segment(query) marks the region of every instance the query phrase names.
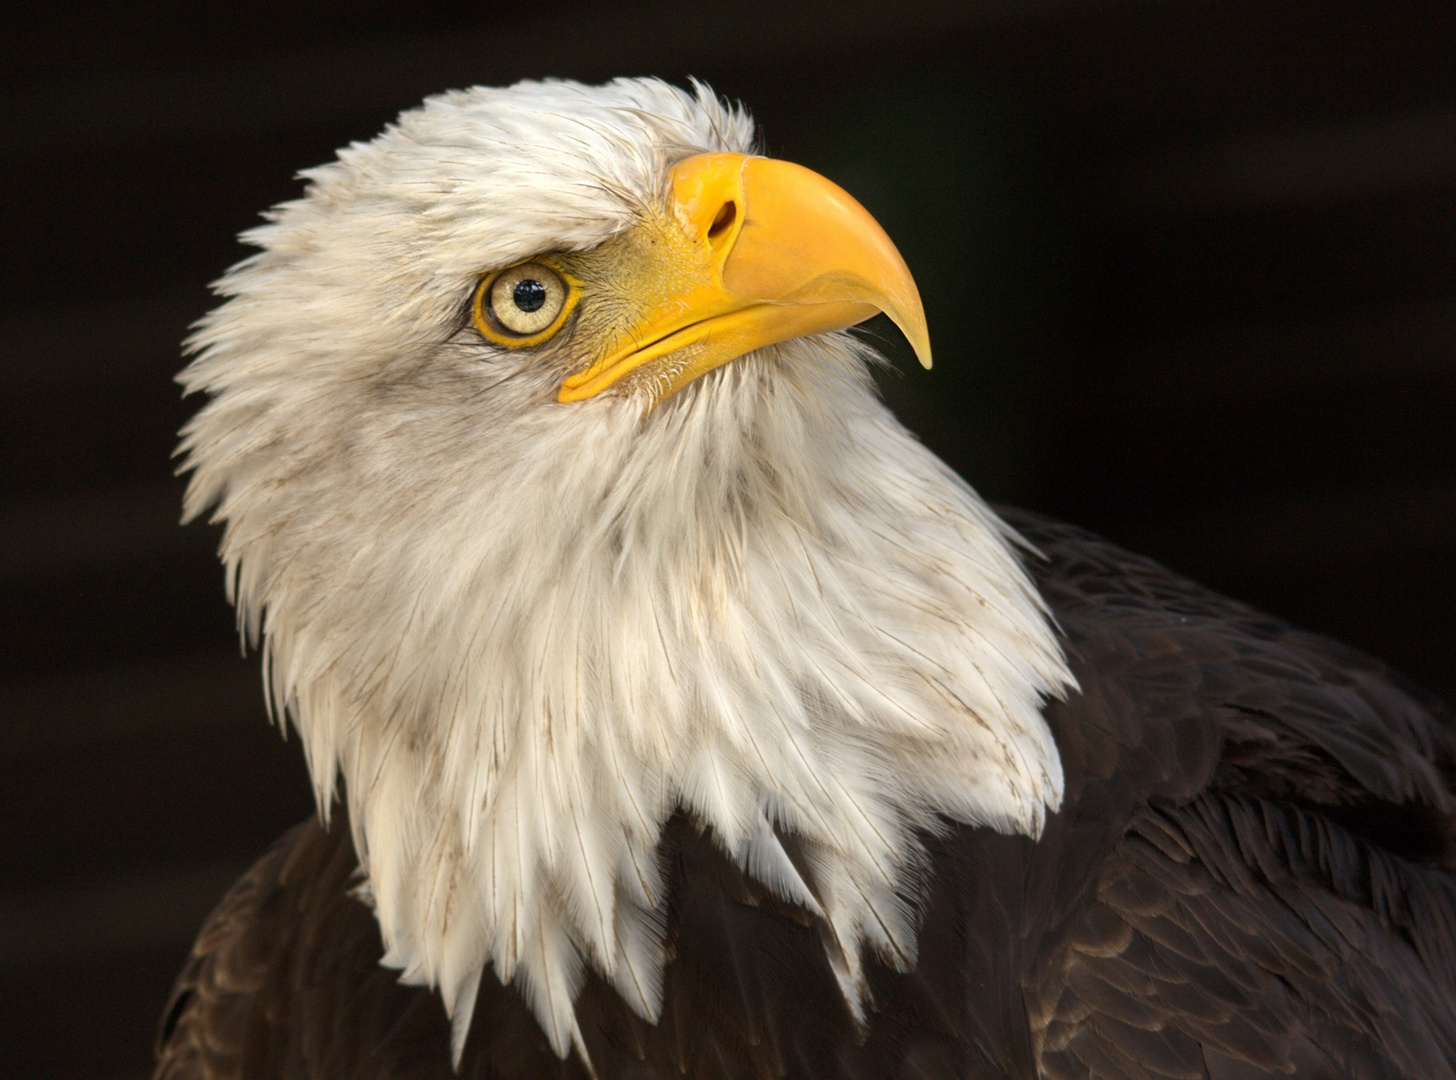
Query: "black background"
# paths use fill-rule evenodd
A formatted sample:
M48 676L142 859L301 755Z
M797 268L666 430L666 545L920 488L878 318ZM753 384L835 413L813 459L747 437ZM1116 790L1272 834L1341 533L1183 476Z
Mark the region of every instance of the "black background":
M0 1058L13 1076L128 1077L146 1073L155 1018L199 920L236 873L311 803L299 753L265 721L255 661L240 659L209 527L177 528L180 487L168 456L191 409L172 382L186 325L209 305L205 285L244 253L232 238L265 207L301 191L293 173L362 138L430 91L532 76L699 75L756 112L770 152L817 168L856 193L896 239L922 286L937 356L933 373L916 370L892 327L869 325L898 361L885 393L905 421L987 495L1081 522L1228 592L1373 651L1450 698L1456 683L1456 4L1353 0L1303 4L1256 2L692 3L155 3L128 13L58 0L9 23L0 120L0 425Z

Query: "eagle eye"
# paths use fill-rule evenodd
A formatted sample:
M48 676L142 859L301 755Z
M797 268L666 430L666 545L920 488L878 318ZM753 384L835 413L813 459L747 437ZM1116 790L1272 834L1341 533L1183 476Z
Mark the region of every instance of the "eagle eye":
M541 343L553 336L564 322L577 298L578 283L542 261L529 261L486 276L477 288L473 307L474 323L481 334L494 343L511 347L529 346Z

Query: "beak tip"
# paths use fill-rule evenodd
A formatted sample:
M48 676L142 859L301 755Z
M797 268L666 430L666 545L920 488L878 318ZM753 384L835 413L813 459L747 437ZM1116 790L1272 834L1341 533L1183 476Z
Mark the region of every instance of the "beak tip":
M922 315L919 319L912 320L895 318L921 365L926 371L932 369L932 352L929 334Z
M908 271L901 262L901 266L905 279L908 283L909 303L902 300L899 304L892 301L880 308L898 328L914 352L918 361L925 370L932 369L932 351L929 329L920 300Z

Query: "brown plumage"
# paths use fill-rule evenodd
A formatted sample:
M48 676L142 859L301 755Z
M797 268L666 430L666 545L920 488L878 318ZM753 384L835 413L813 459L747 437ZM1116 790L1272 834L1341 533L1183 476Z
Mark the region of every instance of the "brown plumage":
M1260 614L1076 529L1017 512L1002 512L1042 553L1027 566L1055 616L1080 690L1046 710L1066 771L1066 798L1038 840L957 824L925 839L931 856L914 970L903 974L871 961L868 1027L857 1030L829 967L816 920L746 878L685 814L673 820L658 846L669 884L666 985L661 1023L647 1024L592 974L576 1008L597 1078L865 1077L1352 1078L1456 1078L1456 720L1435 700L1360 653ZM380 932L368 908L351 894L356 863L346 822L308 822L286 835L231 891L205 926L162 1021L157 1079L452 1077L448 1021L434 992L398 985L397 973L380 967ZM459 1073L463 1077L584 1077L579 1057L558 1058L517 992L486 974Z

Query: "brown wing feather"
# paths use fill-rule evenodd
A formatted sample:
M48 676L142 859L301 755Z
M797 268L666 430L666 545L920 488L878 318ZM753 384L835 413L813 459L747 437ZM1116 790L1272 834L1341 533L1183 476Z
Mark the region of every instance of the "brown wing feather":
M1049 1076L1222 1077L1447 1078L1456 1073L1456 991L1450 957L1456 885L1443 871L1403 864L1323 820L1262 801L1209 794L1182 807L1144 810L1100 875L1095 900L1085 908L1056 964L1033 991L1042 1061Z
M313 821L289 831L233 888L205 924L173 994L158 1041L157 1080L252 1080L258 1078L348 1077L443 1077L452 1075L448 1058L448 1026L438 1005L429 995L398 985L395 974L379 967L380 941L371 912L349 894L356 863L345 823L327 831Z
M1039 846L1031 873L1054 879L1069 865L1058 850L1073 842L1099 843L1081 902L1055 906L1031 928L1038 943L1023 980L1040 1064L1050 1077L1454 1077L1456 1070L1456 828L1451 787L1456 771L1456 723L1443 707L1369 657L1231 602L1079 530L1014 513L1007 517L1047 557L1031 566L1062 624L1084 693L1048 710L1068 767L1069 802ZM1071 889L1071 878L1032 887L1031 897Z
M1082 692L1047 710L1067 767L1067 800L1038 842L958 826L927 840L935 870L925 898L918 968L908 975L870 964L874 1006L867 1030L857 1030L843 1006L812 919L748 882L686 818L674 819L661 843L671 888L664 1014L660 1025L642 1023L602 981L590 978L577 1011L598 1078L648 1078L1073 1077L1456 1076L1456 816L1456 725L1442 707L1369 658L1229 601L1081 531L1010 511L1007 518L1045 555L1029 564L1061 625ZM327 830L312 822L291 832L232 890L206 924L169 1007L159 1043L158 1078L450 1078L447 1025L438 998L379 967L380 945L372 914L349 893L356 864L344 821ZM586 1080L580 1063L557 1061L518 995L486 975L460 1075Z

